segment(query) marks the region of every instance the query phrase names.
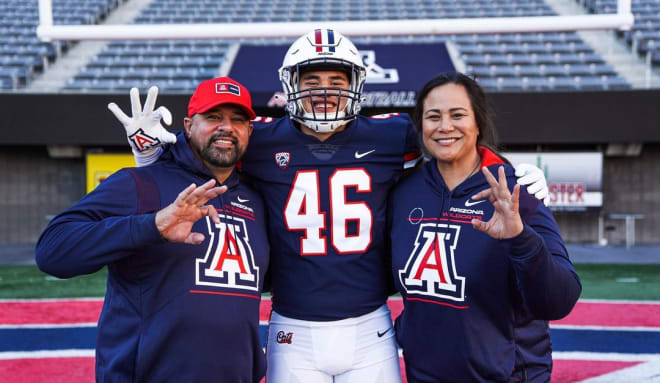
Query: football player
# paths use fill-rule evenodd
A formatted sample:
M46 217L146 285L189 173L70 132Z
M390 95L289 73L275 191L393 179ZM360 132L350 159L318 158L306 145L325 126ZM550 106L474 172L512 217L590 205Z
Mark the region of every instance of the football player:
M423 160L414 126L406 113L366 117L359 114L361 96L366 77L366 69L356 48L351 41L332 29L318 29L297 39L286 53L279 74L287 100L288 116L277 119L257 117L249 147L242 161L242 169L263 194L269 217L273 306L267 346L267 381L276 382L400 382L398 356L389 311L385 303L392 287L389 252L386 239L386 204L389 191L407 169L412 169ZM140 148L132 145L138 163L144 164L155 160L162 149L158 147ZM153 136L166 134L157 114L145 129ZM539 169L533 167L525 179L546 183ZM129 137L136 128L126 125Z

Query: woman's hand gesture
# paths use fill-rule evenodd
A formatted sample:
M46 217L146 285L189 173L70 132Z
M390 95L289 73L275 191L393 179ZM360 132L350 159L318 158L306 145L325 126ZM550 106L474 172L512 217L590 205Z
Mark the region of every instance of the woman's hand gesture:
M498 239L507 239L512 238L520 234L523 229L523 224L519 212L519 207L520 185L516 184L513 190L513 194L509 191L507 181L505 174L504 167L500 166L498 169L498 181L486 167L482 167L482 171L491 189L483 190L472 197L473 200L478 200L486 198L491 202L495 210L490 220L486 222L479 220L473 218L471 222L474 228L487 234L493 238Z

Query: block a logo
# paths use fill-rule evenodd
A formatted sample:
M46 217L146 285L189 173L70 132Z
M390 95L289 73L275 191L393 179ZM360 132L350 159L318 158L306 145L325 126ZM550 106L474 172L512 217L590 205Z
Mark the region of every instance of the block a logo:
M142 152L160 144L160 140L156 137L152 137L145 133L142 129L138 129L138 130L128 137L130 141L134 148L140 152Z
M427 223L420 225L414 247L403 270L399 270L399 278L407 293L456 301L464 301L465 278L458 275L455 267L454 252L460 232L460 226L444 224Z
M210 237L208 248L203 259L196 259L196 284L199 285L231 288L258 291L259 281L259 267L255 265L254 255L250 245L249 239L244 219L233 216L219 214L220 223L214 224L209 217L205 219Z

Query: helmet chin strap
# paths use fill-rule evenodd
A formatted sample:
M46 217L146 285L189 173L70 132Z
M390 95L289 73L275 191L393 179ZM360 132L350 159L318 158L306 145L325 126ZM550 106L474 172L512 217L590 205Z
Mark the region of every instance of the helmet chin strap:
M332 115L337 117L337 120L333 120L325 121L314 120L315 115L312 113L304 113L303 117L300 122L309 128L319 133L327 133L331 132L340 127L350 122L346 120L341 120L345 117L345 112L341 111L342 112L332 113ZM318 113L316 116L318 117Z

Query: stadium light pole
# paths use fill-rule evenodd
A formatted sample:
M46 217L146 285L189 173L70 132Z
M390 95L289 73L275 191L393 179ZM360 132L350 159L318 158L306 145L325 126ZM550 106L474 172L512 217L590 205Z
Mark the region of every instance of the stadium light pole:
M166 39L176 40L189 39L248 38L300 37L310 30L324 27L340 30L344 35L358 36L408 35L487 33L555 32L564 31L614 29L629 30L635 21L631 9L631 0L618 0L617 14L553 16L477 18L449 19L342 21L314 22L193 24L128 24L106 25L53 25L51 0L39 0L40 23L37 29L37 35L42 41L63 40L134 40L147 39L151 40Z

